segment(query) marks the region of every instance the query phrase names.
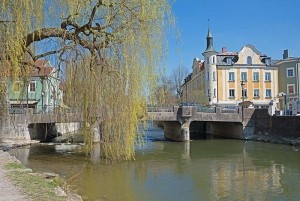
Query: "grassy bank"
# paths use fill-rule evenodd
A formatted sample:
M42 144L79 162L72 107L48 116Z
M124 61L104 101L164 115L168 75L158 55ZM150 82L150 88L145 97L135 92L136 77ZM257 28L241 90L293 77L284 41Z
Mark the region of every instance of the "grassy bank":
M66 189L66 185L63 179L52 175L32 173L32 170L27 168L20 163L16 162L10 162L5 165L5 169L8 170L10 178L15 185L20 187L24 193L30 197L34 201L41 201L39 200L48 201L54 201L77 200L81 200L78 196L72 195L76 197L71 198L65 193ZM64 188L65 191L61 190Z

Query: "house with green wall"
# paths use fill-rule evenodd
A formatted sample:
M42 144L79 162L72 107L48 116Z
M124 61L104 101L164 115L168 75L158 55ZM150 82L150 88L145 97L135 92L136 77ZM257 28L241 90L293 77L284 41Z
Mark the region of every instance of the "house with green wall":
M37 60L34 65L34 66L30 71L27 76L10 77L8 83L8 96L10 107L10 111L13 113L18 113L18 111L22 111L23 108L33 108L36 113L50 112L54 110L54 108L59 107L62 103L63 99L63 95L62 91L59 86L61 82L59 75L59 71L50 65L50 61L46 60Z
M286 111L291 111L292 107L295 102L299 101L300 89L300 58L298 57L290 57L289 54L288 50L284 50L283 57L283 59L276 62L276 64L278 67L278 80L279 89L280 105L280 109Z

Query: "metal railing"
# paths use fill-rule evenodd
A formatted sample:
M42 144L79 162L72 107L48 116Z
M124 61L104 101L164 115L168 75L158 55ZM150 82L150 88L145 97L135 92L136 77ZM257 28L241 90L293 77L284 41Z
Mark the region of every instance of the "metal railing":
M240 108L236 106L223 106L225 107L221 107L221 113L239 113L240 112Z
M216 113L216 108L214 107L198 106L197 107L197 112L208 113Z
M44 114L55 113L59 111L61 112L70 113L75 113L76 111L75 109L69 108L54 107L54 105L34 106L36 107L33 108L27 108L26 104L21 106L10 106L9 110L9 114L23 114L25 113L27 109L32 109L34 115L35 114Z
M161 106L163 107L155 106L148 106L147 108L147 112L174 112L174 107L172 106Z

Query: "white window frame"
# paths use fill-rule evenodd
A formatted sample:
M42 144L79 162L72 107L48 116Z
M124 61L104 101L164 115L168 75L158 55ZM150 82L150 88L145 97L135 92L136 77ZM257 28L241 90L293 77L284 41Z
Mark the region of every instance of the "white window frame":
M247 65L252 65L252 58L253 57L249 56L247 58Z
M247 97L248 93L247 95L247 89L243 88L245 89L242 89L242 97L247 98L248 96Z
M295 71L294 67L288 67L290 68L286 68L286 74L287 78L290 78L295 77ZM293 74L292 76L288 76L290 75L288 74L289 70L292 70Z
M253 72L253 79L254 82L258 82L259 80L259 72ZM257 78L256 80L254 75L257 74Z
M259 98L259 89L254 89L253 92L253 97L255 98ZM257 94L255 93L257 90L258 93Z
M231 98L235 98L235 89L229 89L228 93L228 97ZM231 92L230 94L231 90L233 92L233 96L231 96Z
M206 64L209 64L211 62L209 60L211 59L208 57L206 57Z
M35 93L36 91L36 81L30 81L28 85L28 92ZM31 84L34 84L34 90L31 90Z
M287 94L295 94L295 84L287 84ZM293 87L293 93L290 93L289 91L289 87Z
M272 80L271 73L272 72L265 72L265 81L269 81L268 82ZM267 78L267 74L269 74L270 75L268 79Z
M235 73L233 72L229 72L228 75L228 81L233 82L235 81ZM230 74L234 75L232 76L232 80Z
M232 58L230 57L229 56L226 60L227 65L232 65Z
M241 81L247 82L247 72L241 72ZM243 75L245 75L245 79L243 79Z
M266 91L265 97L267 98L271 98L272 96L272 90L270 89L266 89L265 93ZM268 97L267 91L270 91L270 93Z

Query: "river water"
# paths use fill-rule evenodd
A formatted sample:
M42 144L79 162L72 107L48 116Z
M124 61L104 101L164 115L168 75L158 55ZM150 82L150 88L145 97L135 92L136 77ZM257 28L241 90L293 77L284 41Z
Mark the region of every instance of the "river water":
M60 145L46 144L39 144L12 150L10 154L15 156L27 166L38 172L55 172L66 178L70 187L82 196L84 200L127 201L177 201L220 200L273 200L300 200L300 152L299 147L248 141L221 139L212 139L192 141L187 143L163 142L163 132L160 128L150 127L146 132L146 139L144 145L136 147L136 161L116 164L108 164L99 158L99 147L95 147L91 158L87 159L81 146L64 144Z

